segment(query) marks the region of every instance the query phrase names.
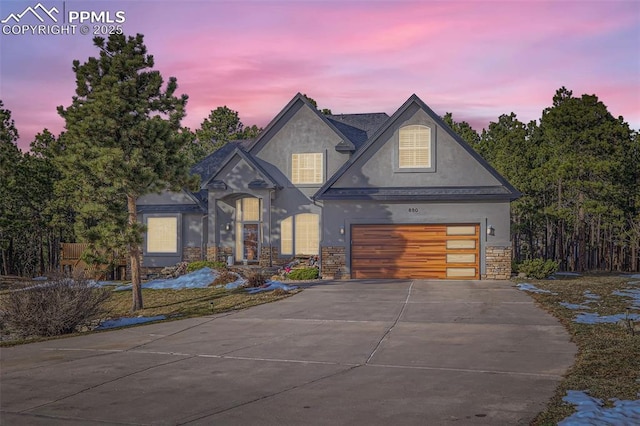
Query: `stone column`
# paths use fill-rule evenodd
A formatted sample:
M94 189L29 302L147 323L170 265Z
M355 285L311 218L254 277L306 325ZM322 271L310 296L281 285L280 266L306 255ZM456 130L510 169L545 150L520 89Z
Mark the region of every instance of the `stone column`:
M485 274L482 275L482 279L508 280L511 276L511 270L512 250L512 246L486 246L485 251L486 263Z
M346 272L346 255L344 246L324 246L321 248L322 258L321 271L323 279L348 279L351 277Z

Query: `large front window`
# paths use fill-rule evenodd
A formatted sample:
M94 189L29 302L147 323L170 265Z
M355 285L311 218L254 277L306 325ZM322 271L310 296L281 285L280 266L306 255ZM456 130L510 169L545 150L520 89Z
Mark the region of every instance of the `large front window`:
M292 154L292 166L291 181L295 184L323 184L323 153L305 153L303 154Z
M280 253L284 255L319 255L319 214L303 213L284 219L281 223L281 248Z
M174 216L175 217L149 217L147 220L147 253L177 253L178 249L177 245L178 235L178 218Z
M431 136L431 129L425 126L417 125L410 125L401 128L399 131L399 145L398 150L399 168L428 168L432 167Z

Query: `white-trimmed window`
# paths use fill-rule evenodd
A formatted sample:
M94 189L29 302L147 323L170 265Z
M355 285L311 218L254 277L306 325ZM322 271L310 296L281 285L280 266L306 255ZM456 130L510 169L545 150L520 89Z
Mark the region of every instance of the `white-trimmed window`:
M147 220L147 253L178 253L178 218L174 216L175 217L149 217Z
M398 157L399 161L398 168L432 168L431 137L431 128L419 125L410 125L400 128L399 135Z
M292 154L292 166L291 179L294 184L323 184L323 153L304 153L302 154Z
M284 255L319 255L319 215L310 213L303 213L284 219L281 223L281 244L280 253Z
M293 255L293 216L283 220L281 223L281 247L280 254Z
M237 221L260 221L260 199L251 197L249 198L244 198L236 200L236 217Z

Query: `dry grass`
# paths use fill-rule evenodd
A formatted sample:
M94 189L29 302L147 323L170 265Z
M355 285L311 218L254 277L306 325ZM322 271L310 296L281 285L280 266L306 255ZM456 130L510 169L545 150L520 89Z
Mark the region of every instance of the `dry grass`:
M300 291L282 292L263 292L255 294L249 294L241 289L231 290L211 287L200 289L163 290L143 289L143 299L145 308L134 313L131 312L132 300L132 291L122 291L112 292L110 298L102 305L104 309L99 318L93 319L134 317L143 316L147 317L160 315L164 315L169 318L177 319L215 314L242 309L286 298ZM0 347L45 340L45 338L32 338L24 340L11 338L7 340L0 341ZM0 302L9 293L0 289ZM77 332L66 336L78 335Z
M612 398L631 400L637 400L640 389L640 334L632 335L630 331L616 324L600 324L592 325L575 323L573 319L579 311L567 309L558 303L563 302L579 304L588 300L583 293L588 290L601 298L588 304L590 312L595 312L602 316L624 313L631 305L631 298L613 295L613 291L629 287L629 280L622 277L602 276L588 276L573 279L550 281L527 281L539 288L551 291L558 295L530 293L539 305L559 319L569 332L573 341L579 347L575 363L557 389L547 408L534 419L532 425L554 425L574 412L574 406L563 403L562 399L568 390L588 390L591 396L607 401Z
M254 294L249 294L240 289L231 291L220 288L204 288L202 289L158 290L143 289L144 309L135 312L135 315L131 314L132 296L131 291L121 291L115 292L105 306L108 316L114 318L134 316L151 316L164 315L168 317L179 317L184 318L212 314L241 309L278 300L289 296L295 293L275 294L271 292L265 292Z

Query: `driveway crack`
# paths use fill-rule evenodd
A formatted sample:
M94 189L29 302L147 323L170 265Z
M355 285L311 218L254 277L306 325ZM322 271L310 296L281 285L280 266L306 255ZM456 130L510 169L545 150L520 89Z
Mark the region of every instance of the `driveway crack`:
M375 347L369 356L364 364L368 365L386 338L393 329L397 324L404 313L407 307L411 295L411 291L415 281L412 281L408 289L407 295L401 310L390 327L386 331L380 339Z
M103 382L93 385L87 387L75 392L45 403L18 411L20 413L27 413L33 410L47 406L64 400L99 387L118 381L122 379L136 375L156 368L187 360L196 357L195 355L178 359L155 365L125 374Z
M286 388L282 390L258 397L251 400L240 403L230 407L200 415L195 415L199 417L192 417L182 422L177 422L176 425L185 425L232 410L267 399L313 384L321 381L347 373L357 368L362 367L362 365L355 365L343 370L325 375L321 377L299 384Z

